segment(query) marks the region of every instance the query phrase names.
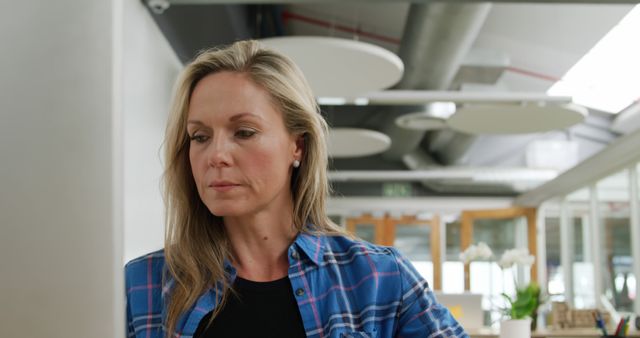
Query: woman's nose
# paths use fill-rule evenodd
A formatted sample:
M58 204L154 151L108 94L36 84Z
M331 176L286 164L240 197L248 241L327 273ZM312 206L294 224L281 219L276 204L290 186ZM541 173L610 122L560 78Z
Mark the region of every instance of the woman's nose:
M213 141L210 144L208 151L208 165L212 167L227 167L231 165L230 146L228 142L221 137L214 137Z

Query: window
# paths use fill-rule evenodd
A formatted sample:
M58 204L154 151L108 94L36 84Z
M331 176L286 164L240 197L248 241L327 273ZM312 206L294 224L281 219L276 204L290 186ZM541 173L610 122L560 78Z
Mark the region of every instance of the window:
M600 220L600 226L602 242L602 254L600 258L604 268L601 281L603 286L603 292L616 309L622 311L633 311L632 291L635 298L635 289L631 291L628 284L635 284L635 277L633 273L633 264L631 246L629 176L626 170L610 176L598 182L596 187Z
M461 248L461 225L459 220L457 217L443 218L446 230L445 245L445 254L443 266L443 286L442 291L446 293L464 293L464 265L460 260L459 256L462 251Z
M395 228L395 238L393 244L407 259L409 259L421 275L426 279L430 286L434 287L434 273L433 258L431 254L431 226L422 224L397 224Z

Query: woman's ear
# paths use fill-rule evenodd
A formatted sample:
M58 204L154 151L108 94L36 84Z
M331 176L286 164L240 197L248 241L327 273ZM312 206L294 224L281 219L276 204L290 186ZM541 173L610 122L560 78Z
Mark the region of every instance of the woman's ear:
M305 139L304 134L299 134L301 135L296 136L294 154L294 158L302 162L302 158L304 154L305 146Z

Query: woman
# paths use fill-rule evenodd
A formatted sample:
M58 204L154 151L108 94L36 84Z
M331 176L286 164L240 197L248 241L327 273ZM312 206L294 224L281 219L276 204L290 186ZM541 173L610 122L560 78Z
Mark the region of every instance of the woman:
M427 284L410 264L393 248L380 247L352 239L328 219L325 208L328 186L326 174L327 156L325 141L327 125L319 113L313 94L299 69L286 57L262 47L256 41L241 41L226 48L203 52L185 69L179 81L167 129L165 144L166 169L164 179L167 229L164 249L131 261L126 266L128 337L443 337L468 337L446 309L437 303Z

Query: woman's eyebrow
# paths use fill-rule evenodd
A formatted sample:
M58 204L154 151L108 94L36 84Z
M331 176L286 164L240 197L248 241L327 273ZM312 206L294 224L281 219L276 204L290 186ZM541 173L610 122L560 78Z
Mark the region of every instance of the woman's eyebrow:
M204 123L199 120L189 120L188 119L187 124L205 125L204 124Z
M229 121L233 122L240 119L247 117L260 119L261 121L262 117L261 116L251 113L247 112L243 112L232 116L229 118Z
M262 117L256 114L251 113L247 112L242 112L244 113L239 113L230 117L228 121L233 122L240 119L248 117L250 118L254 118L262 120ZM188 124L202 125L203 126L205 125L202 121L198 120L188 120L187 123Z

